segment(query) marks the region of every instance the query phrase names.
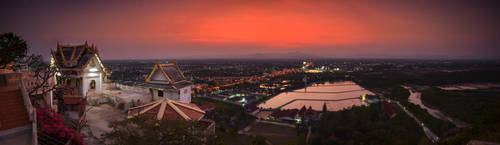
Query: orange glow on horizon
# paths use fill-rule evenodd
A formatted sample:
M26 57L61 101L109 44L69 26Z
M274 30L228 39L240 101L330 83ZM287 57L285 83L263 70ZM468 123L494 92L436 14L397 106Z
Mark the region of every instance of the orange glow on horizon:
M301 0L220 0L209 1L199 0L171 1L89 1L74 3L56 1L28 3L13 1L6 5L15 9L4 9L0 11L13 14L5 16L5 23L1 23L0 31L17 32L26 38L35 47L41 49L36 52L44 55L57 42L81 43L86 40L99 45L104 58L120 59L133 58L189 58L264 57L259 54L267 54L267 57L297 57L303 55L315 57L410 57L417 58L428 56L433 58L454 57L497 57L494 53L498 47L497 39L500 30L494 8L490 4L471 1L466 7L463 3L436 1L346 1L324 0L307 1ZM114 53L118 50L125 55Z

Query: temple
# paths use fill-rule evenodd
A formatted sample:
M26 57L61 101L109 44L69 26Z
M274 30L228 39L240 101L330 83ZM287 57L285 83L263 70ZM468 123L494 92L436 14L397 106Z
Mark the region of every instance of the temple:
M180 69L176 62L164 64L155 63L154 67L152 71L146 79L146 87L148 87L151 93L153 100L157 100L167 98L173 100L180 101L186 103L191 103L191 92L192 82L188 81Z
M85 41L85 44L79 45L62 45L58 43L56 50L51 52L51 66L56 68L57 74L56 72L55 83L59 86L63 86L67 88L63 95L64 102L70 109L72 108L78 111L82 111L84 109L86 96L90 93L97 93L102 91L102 84L108 74L103 63L102 63L97 49L94 45L90 46Z
M182 120L195 121L199 122L204 129L210 133L215 133L215 122L209 119L203 119L206 113L202 110L195 104L186 103L178 101L171 100L166 98L163 99L159 100L140 106L129 108L128 113L128 118L131 118L142 115L153 119L160 120L164 119L171 120Z

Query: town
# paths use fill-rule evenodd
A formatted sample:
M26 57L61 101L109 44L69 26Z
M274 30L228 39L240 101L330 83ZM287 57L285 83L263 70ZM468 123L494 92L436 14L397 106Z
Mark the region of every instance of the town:
M45 70L19 63L8 63L2 71L2 96L6 100L2 110L17 110L9 113L10 119L2 121L3 132L25 132L11 139L23 140L37 144L114 144L130 140L115 140L115 136L125 136L130 133L115 125L136 119L151 120L176 120L195 121L195 126L201 131L196 133L205 137L197 141L208 143L224 142L230 144L237 144L241 141L269 144L317 144L329 140L340 143L349 140L347 134L334 133L340 128L333 126L334 134L324 128L336 124L343 126L347 124L344 120L338 120L339 115L349 112L357 111L358 115L347 120L362 117L358 121L370 121L369 116L374 115L384 124L391 125L390 129L406 129L408 133L414 131L411 136L406 136L405 141L423 141L429 144L452 140L451 133L465 132L461 129L470 127L471 116L465 117L451 108L443 107L447 114L427 105L439 106L444 104L430 104L422 102L433 101L439 103L439 99L422 97L439 93L451 93L450 97L458 95L448 91L454 91L483 94L490 91L494 92L500 85L491 78L487 79L480 76L470 80L462 79L456 82L455 77L468 76L478 73L492 74L499 70L490 70L498 63L492 62L471 68L466 63L440 60L426 62L411 60L305 60L301 61L293 60L166 60L102 61L98 48L87 42L75 45L57 43L51 54L50 63ZM55 130L50 125L59 123L65 127L64 131L75 136L57 137L61 130ZM426 80L420 75L439 75L448 72L439 83L435 80ZM494 108L496 98L486 98L477 101ZM389 137L401 136L397 134L388 134ZM380 81L385 78L391 78L390 81ZM470 112L483 110L474 110L473 105Z

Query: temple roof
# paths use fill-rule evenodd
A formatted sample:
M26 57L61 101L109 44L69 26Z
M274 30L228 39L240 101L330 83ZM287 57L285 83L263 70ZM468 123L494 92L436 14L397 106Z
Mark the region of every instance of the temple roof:
M184 75L183 74L176 62L171 63L163 64L156 63L152 71L148 76L146 79L146 83L151 87L162 88L172 88L177 89L192 85L192 82L188 81ZM161 73L161 77L162 75L165 80L154 80L153 75L154 77L155 73ZM160 84L156 84L153 81L165 82L170 85Z
M52 55L54 59L56 66L60 68L75 68L82 69L86 67L86 66L93 57L98 57L96 58L100 61L101 60L99 56L97 48L94 46L89 46L87 43L79 45L63 45L58 43L55 51L52 51ZM103 65L102 62L101 65Z
M150 116L158 120L163 119L174 119L193 120L197 121L203 118L205 112L198 107L197 105L193 104L185 103L168 99L163 99L161 100L155 101L151 103L136 107L130 108L128 112L129 116L127 117L131 118L135 116L141 115L145 115Z

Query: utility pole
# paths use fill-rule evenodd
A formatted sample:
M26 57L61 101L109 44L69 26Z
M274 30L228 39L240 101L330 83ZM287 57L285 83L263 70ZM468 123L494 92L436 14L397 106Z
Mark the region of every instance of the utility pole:
M305 74L303 80L305 84L305 88L304 89L305 93L307 93L307 77Z

